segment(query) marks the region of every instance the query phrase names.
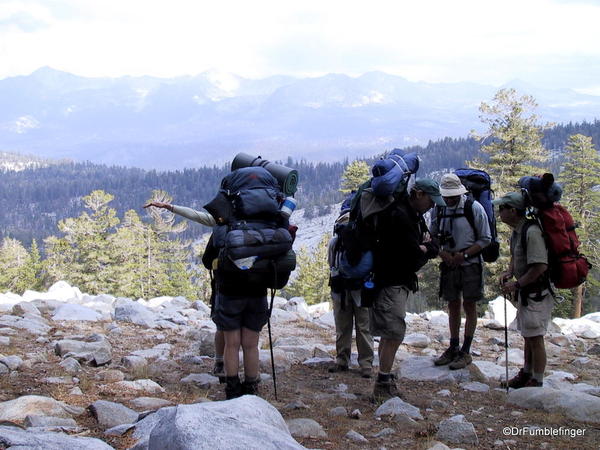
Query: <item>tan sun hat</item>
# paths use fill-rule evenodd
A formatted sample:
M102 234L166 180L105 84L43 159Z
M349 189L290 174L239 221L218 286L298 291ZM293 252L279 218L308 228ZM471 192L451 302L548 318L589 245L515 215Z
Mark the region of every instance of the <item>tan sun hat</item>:
M442 176L440 183L440 192L443 197L452 197L461 195L466 193L467 189L463 185L460 180L458 176L452 173L450 173Z

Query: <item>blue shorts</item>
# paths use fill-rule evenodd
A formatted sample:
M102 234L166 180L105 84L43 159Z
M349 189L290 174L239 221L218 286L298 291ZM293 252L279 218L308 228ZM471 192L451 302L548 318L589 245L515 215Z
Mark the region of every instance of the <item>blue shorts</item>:
M268 320L269 312L267 297L263 296L258 297L228 296L217 292L215 298L215 302L213 310L212 319L216 325L218 330L225 331L231 331L239 329L243 327L253 331L260 332Z

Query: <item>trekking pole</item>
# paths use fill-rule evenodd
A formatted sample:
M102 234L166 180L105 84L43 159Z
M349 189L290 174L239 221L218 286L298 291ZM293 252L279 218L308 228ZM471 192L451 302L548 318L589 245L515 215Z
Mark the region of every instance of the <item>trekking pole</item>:
M505 348L505 368L506 390L507 395L509 391L508 380L508 335L507 312L507 297L511 299L511 294L507 294L504 298L504 322L505 322L504 326Z
M269 341L271 360L274 391L275 400L278 400L277 395L277 391L276 376L274 358L272 339L271 326L270 319L274 301L275 293L275 289L271 289L271 299L268 318L268 329Z

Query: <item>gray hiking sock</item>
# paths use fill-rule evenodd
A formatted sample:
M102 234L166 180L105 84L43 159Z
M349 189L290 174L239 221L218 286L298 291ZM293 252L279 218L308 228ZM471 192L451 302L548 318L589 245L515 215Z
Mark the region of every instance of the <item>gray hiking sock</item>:
M391 378L391 374L390 373L386 373L380 372L379 371L377 381L380 382L389 382Z
M223 362L223 355L215 355L215 362Z
M533 372L533 378L537 381L541 383L543 382L544 375L543 371L542 373L539 373Z

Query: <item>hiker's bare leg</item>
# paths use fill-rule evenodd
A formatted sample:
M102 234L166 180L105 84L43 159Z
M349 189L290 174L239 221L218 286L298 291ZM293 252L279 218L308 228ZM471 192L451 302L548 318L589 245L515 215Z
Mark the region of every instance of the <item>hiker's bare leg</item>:
M525 372L530 373L532 372L533 368L533 356L531 351L531 347L530 338L524 338L524 368Z
M461 320L461 300L457 299L448 302L449 327L450 333L450 338L458 340L459 336Z
M532 369L534 373L543 374L545 370L547 360L544 340L544 336L541 335L528 338L525 338L526 342L529 341L529 345L531 357Z
M389 373L391 372L397 350L402 342L401 340L393 339L381 338L378 351L380 359L379 364L379 371L383 373Z
M471 302L463 301L463 307L465 314L466 320L464 334L465 337L473 337L476 328L477 322L477 317L476 302ZM459 324L460 322L460 314L459 316Z
M241 331L241 343L243 351L244 361L244 372L246 379L251 378L255 378L259 376L259 352L258 347L259 337L259 333L250 329L243 327Z
M241 340L241 329L229 331L224 331L224 359L225 373L227 377L237 376L239 371L239 351Z
M225 342L224 337L224 332L220 330L217 330L215 334L214 342L215 348L215 355L217 358L220 357L222 358L224 353Z

